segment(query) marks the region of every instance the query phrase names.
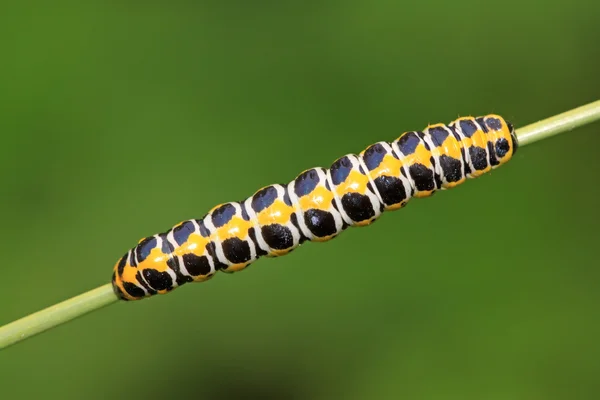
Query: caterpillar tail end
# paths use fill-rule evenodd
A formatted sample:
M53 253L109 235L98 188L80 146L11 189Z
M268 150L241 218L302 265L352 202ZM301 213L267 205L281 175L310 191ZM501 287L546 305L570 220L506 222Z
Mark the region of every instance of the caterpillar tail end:
M113 290L113 291L118 299L125 301L133 300L137 299L132 297L126 294L126 292L123 287L123 284L118 277L116 273L113 273L111 282Z
M119 300L127 301L143 299L147 296L146 292L134 283L132 283L137 281L130 282L126 279L132 280L137 275L135 270L132 267L130 271L123 272L127 265L124 263L125 256L115 265L111 282L114 293Z

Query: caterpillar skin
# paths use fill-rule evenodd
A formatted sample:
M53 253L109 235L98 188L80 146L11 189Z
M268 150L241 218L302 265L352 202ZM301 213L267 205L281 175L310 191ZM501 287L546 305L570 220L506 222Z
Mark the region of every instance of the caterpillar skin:
M307 240L323 242L333 238L350 226L367 226L378 218L383 211L400 209L413 197L429 197L438 189L448 189L460 184L468 178L475 178L509 161L519 146L512 125L496 114L481 117L468 117L460 118L447 125L441 124L430 125L425 130L406 132L393 142L378 142L368 147L358 155L350 154L337 159L328 169L318 167L307 170L286 185L276 184L262 188L245 201L225 203L215 207L202 218L183 221L168 231L144 238L115 264L112 280L114 291L121 300L135 300L166 293L187 282L202 282L211 278L217 271L234 272L244 269L261 256L283 256Z

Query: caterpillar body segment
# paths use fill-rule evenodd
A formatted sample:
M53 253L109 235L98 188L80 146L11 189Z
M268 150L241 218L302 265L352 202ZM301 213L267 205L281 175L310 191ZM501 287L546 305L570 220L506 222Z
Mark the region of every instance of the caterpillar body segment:
M276 184L264 187L242 202L230 202L216 206L202 218L183 221L168 231L144 238L115 264L112 280L113 287L120 300L135 300L166 293L187 282L202 282L212 278L217 271L231 273L244 269L261 256L278 257L289 253L305 241L329 241L350 226L366 226L376 220L383 212L401 209L413 197L429 197L436 191L452 188L471 178L475 178L509 161L519 146L512 125L499 116L491 114L483 117L462 117L447 125L441 124L430 125L422 131L406 132L392 142L378 142L368 147L359 154L348 154L336 160L329 169L317 167L304 171L288 184Z

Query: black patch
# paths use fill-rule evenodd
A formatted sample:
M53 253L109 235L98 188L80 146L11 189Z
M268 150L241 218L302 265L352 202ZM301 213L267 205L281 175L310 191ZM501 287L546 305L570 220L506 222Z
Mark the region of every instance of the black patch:
M499 131L502 130L502 124L500 120L496 118L490 117L485 120L486 122L487 127L488 127L493 130Z
M459 122L461 130L464 136L469 138L471 137L476 133L478 129L476 125L470 120L462 120Z
M422 164L417 163L410 166L409 168L409 172L413 181L414 185L418 191L431 191L435 189L434 182L433 172Z
M209 260L206 256L198 256L194 254L186 254L182 256L184 266L192 276L205 276L211 273L211 268Z
M407 173L403 165L400 169L401 174L403 177L408 179Z
M429 145L427 141L425 141L425 136L424 132L419 132L421 131L415 133L421 138L421 139L424 146L426 150L431 151L430 145Z
M304 219L305 223L310 231L317 237L324 237L332 235L337 232L336 227L335 220L332 214L328 212L322 210L314 209L308 209L304 214Z
M473 146L469 148L469 153L471 161L475 170L480 171L485 169L488 167L487 154L484 148Z
M434 176L434 181L436 186L434 187L439 188L443 187L442 186L442 182L441 177L439 174L435 173Z
M169 242L167 238L168 232L164 232L166 233L161 233L158 235L161 239L161 251L165 254L170 255L174 249L174 246Z
M460 152L461 150L461 156L463 161L464 167L465 176L471 173L472 171L470 166L466 159L466 156L465 149L461 147Z
M206 238L210 236L211 234L209 230L206 227L203 221L204 217L201 219L197 219L196 221L199 227L200 233L202 237Z
M117 297L117 298L121 300L128 301L128 300L125 296L125 295L121 290L116 284L115 280L115 276L113 275L112 285L113 291Z
M432 165L432 169L434 172L434 177L435 187L436 189L441 188L442 184L442 182L441 177L437 171L438 170L437 165L437 158L436 158L432 155L429 160Z
M486 125L483 117L479 117L477 118L476 119L477 123L480 125L484 133L488 133L489 130L488 129L487 125Z
M325 188L329 191L331 191L331 187L329 183L329 181L327 178L325 181Z
M456 126L450 125L452 126L449 126L455 139L459 142L459 146L461 154L461 159L463 164L464 172L465 176L471 172L471 169L466 158L465 148L463 147L464 145L465 144L460 141L462 140L460 136L455 127Z
M165 290L172 286L173 283L170 275L166 272L160 272L153 269L144 269L142 273L144 278L151 287L156 291Z
M369 181L366 186L367 186L368 191L373 192L371 193L376 193L371 183L371 181Z
M137 264L135 252L135 248L129 251L130 258L129 256L129 262L130 266L135 267L137 267Z
M348 193L343 196L341 200L342 205L344 209L347 214L353 221L358 222L368 220L374 217L375 213L373 206L368 196L353 192L354 193Z
M245 206L246 205L242 202L238 204L240 204L241 212L243 220L248 221L250 220L250 218Z
M407 132L400 137L396 141L398 147L402 154L407 155L413 154L418 146L421 142L416 132Z
M362 175L366 175L366 173L363 167L361 167L363 166L359 164L359 171Z
M145 294L144 290L140 288L136 285L129 282L123 282L123 287L129 296L136 298L141 298L145 296Z
M269 186L262 189L255 194L252 198L251 204L254 211L258 213L272 205L277 198L278 194L276 188L272 186Z
M344 182L350 173L352 169L352 163L348 157L344 156L335 161L331 166L330 171L332 182L336 186Z
M278 224L272 224L261 227L262 237L269 246L270 248L278 250L285 250L293 247L294 242L292 232L286 227L282 225Z
M136 273L135 277L138 283L139 283L147 290L150 295L156 294L156 291L147 283L139 270Z
M510 149L510 145L508 141L506 139L502 138L496 142L495 147L495 151L497 156L501 158L502 158L507 154Z
M189 276L182 274L179 265L179 258L177 257L172 257L167 260L167 266L170 268L175 272L176 276L176 281L178 285L182 285L187 282L191 282L193 279Z
M337 202L338 201L334 199L332 202L332 204L335 210L339 212L339 208Z
M379 143L372 145L366 149L362 157L363 160L368 169L371 171L377 168L381 163L385 156L386 152L385 148Z
M192 221L185 221L185 222L173 228L173 236L177 244L180 246L187 241L191 233L193 233L195 229L194 225Z
M283 199L285 204L288 206L292 206L292 202L289 195L288 191L288 187L286 186L284 186L284 195Z
M169 257L166 262L167 266L177 273L178 272L180 271L179 266L179 261L178 257L174 256L176 257Z
M461 161L446 155L441 155L440 159L440 163L446 182L456 182L463 178L462 172Z
M129 254L129 252L128 252L123 255L123 256L119 261L117 267L117 269L119 276L122 275L123 272L127 262L127 258Z
M213 260L214 266L215 266L215 270L223 270L227 268L229 266L226 264L221 262L217 256L216 251L216 246L214 242L210 242L206 245L206 249L209 254Z
M254 245L257 256L258 257L263 256L268 254L268 252L262 249L259 245L256 236L255 228L251 228L248 230L248 234Z
M290 215L290 219L292 223L297 229L300 233L301 231L301 230L299 226L297 214L295 212Z
M232 263L237 264L244 263L251 260L251 251L248 242L235 237L226 239L222 242L222 246L225 257Z
M294 189L295 193L299 198L310 193L316 188L319 182L319 178L318 174L315 169L311 169L304 172L295 179L295 184Z
M448 125L447 127L450 131L453 137L459 142L460 142L462 138L461 137L458 133L456 129L455 125L451 124L453 125Z
M512 155L514 156L519 146L518 139L515 132L512 128L512 125L509 124L510 128L511 140L513 147Z
M290 221L291 221L293 225L297 230L300 234L300 238L299 243L303 243L307 238L306 237L303 233L299 225L298 218L296 213L292 213L290 217Z
M156 237L152 236L144 239L137 245L135 249L137 257L138 263L143 262L149 255L152 249L156 247L157 243Z
M445 141L449 134L447 130L442 127L435 127L429 129L429 133L432 141L436 147L442 146L443 142Z
M499 165L499 162L496 156L494 147L490 141L488 141L487 145L490 156L490 162L491 166L495 166Z
M227 224L233 217L236 213L235 207L230 203L226 203L213 211L212 215L212 219L213 225L217 228L221 227Z

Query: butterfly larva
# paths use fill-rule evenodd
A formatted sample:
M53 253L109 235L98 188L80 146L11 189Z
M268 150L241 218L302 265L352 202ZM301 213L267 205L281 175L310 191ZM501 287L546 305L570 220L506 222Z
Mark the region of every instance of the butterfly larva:
M350 154L337 159L329 169L313 168L303 172L287 185L274 184L261 189L244 201L226 203L216 206L202 218L184 221L167 231L141 240L137 246L127 252L115 265L112 280L113 287L118 297L125 300L136 300L156 294L164 294L187 282L208 280L218 271L233 272L242 270L261 256L283 256L305 241L328 241L350 226L366 226L378 218L383 211L400 209L413 197L429 197L437 190L451 188L470 178L477 177L509 161L519 145L512 125L496 114L482 117L462 117L447 125L442 124L430 125L423 131L406 132L393 142L379 142L370 146L358 155Z

